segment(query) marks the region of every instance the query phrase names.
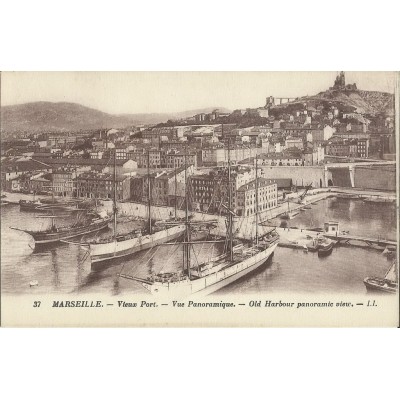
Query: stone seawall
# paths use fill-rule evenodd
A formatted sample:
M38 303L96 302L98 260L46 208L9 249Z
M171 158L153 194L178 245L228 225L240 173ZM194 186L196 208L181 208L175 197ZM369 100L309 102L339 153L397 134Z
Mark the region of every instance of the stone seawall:
M298 167L292 166L264 166L259 168L262 170L262 176L268 179L292 179L293 185L305 187L310 184L315 188L327 187L329 179L331 179L331 171L326 171L324 166L302 166Z
M354 174L354 186L358 188L369 188L379 190L383 190L396 191L396 171L395 166L382 166L356 166Z

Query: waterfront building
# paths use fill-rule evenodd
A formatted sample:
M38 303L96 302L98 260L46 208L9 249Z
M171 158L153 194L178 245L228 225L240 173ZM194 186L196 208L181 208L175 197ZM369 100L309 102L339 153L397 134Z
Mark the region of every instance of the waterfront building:
M237 203L236 212L238 216L253 216L257 211L257 205L258 207L258 212L261 213L269 210L277 206L277 197L278 193L277 184L274 180L262 178L258 178L256 183L256 179L238 188L237 193ZM256 203L256 188L258 192L258 200Z
M52 190L55 195L66 197L72 197L74 190L73 179L76 174L71 170L62 168L52 172L51 176L52 186Z
M33 174L34 175L42 173L48 173L52 171L52 166L43 162L38 161L30 159L14 159L10 160L6 160L2 161L1 170L1 190L11 190L11 180L16 178L27 173Z
M229 189L227 172L224 168L223 170L212 170L210 173L201 175L193 175L190 179L190 188L189 192L191 205L192 209L200 211L226 213L226 209L223 205L227 206L228 202ZM235 213L237 201L236 199L238 188L255 179L255 168L237 168L231 173L232 208Z
M172 207L176 205L178 208L182 208L185 202L186 188L186 178L189 179L193 175L195 170L194 165L189 165L186 169L186 175L185 172L185 166L179 168L175 170L170 171L167 175L168 181L168 205Z
M87 173L84 173L78 176L74 179L76 190L76 197L83 198L112 199L114 194L114 175L112 174L96 173L91 172ZM123 175L117 175L116 182L116 200L127 200L131 197L130 190L130 178Z
M29 172L22 175L18 176L14 178L10 181L10 192L35 193L45 193L49 192L50 188L50 180L44 177L43 174L39 174L35 175Z
M151 198L152 204L162 206L174 206L175 202L180 208L184 202L186 182L185 179L185 165L175 170L167 171L166 170L154 172L149 175L136 176L131 178L131 200L137 202L148 202L148 183L150 180L151 190ZM188 178L194 174L194 165L188 165L186 174Z

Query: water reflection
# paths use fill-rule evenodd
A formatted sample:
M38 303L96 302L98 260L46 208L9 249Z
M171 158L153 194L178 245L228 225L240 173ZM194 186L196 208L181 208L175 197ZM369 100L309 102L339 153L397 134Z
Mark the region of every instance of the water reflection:
M147 294L146 290L138 283L117 277L119 272L146 277L153 273L177 271L182 265L182 245L162 246L140 252L127 259L114 260L91 268L87 250L76 245L61 244L37 247L33 253L31 246L33 240L26 234L8 229L10 225L20 223L21 215L18 206L9 206L1 211L1 240L2 290L6 293L68 293L72 292L106 294L115 296L123 294ZM367 276L383 276L387 270L391 261L377 251L350 247L335 248L330 256L319 260L317 254L282 248L277 248L273 258L261 268L222 290L220 294L241 293L266 293L297 292L324 293L328 292L365 293L363 279ZM377 237L396 238L396 208L390 204L379 205L355 200L331 198L312 205L312 209L301 212L294 219L287 221L289 226L303 228L322 227L324 222L334 219L340 223L340 230L349 230L350 234ZM220 253L224 247L224 243L194 245L192 262L202 262ZM37 229L38 220L31 213L23 213L23 225L28 229ZM38 280L39 286L35 288L29 288L30 280ZM274 223L279 225L280 219L275 219ZM100 235L109 235L108 231Z
M57 258L57 253L56 249L52 249L50 252L51 258L51 268L53 275L53 279L52 283L54 288L58 288L60 285L59 266Z

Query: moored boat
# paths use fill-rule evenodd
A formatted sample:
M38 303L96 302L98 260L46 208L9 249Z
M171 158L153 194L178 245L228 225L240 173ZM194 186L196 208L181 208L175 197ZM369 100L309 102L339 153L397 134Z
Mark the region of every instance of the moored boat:
M166 229L153 230L151 234L137 230L124 235L118 235L112 238L96 239L82 244L82 247L89 247L91 262L92 264L117 258L128 256L151 247L177 239L184 234L185 225L177 225Z
M144 230L136 230L124 235L117 235L117 215L116 192L116 167L115 165L116 157L114 153L113 201L113 235L106 238L93 240L80 244L88 248L92 265L98 263L122 257L126 257L138 252L152 247L161 244L174 240L182 236L185 230L185 226L177 220L165 226L160 225L153 227L151 217L151 191L150 178L148 185L148 227Z
M319 251L318 250L318 239L314 238L313 238L307 246L308 251L313 252Z
M144 278L120 272L117 276L138 282L153 295L168 296L176 299L189 296L198 293L205 295L212 293L244 277L265 264L274 252L278 244L279 237L274 228L261 239L258 234L258 178L255 179L255 210L255 227L256 231L254 239L250 242L234 245L233 234L233 217L234 213L231 209L232 205L230 162L229 147L228 148L228 195L226 241L225 252L202 263L192 264L191 253L191 238L190 223L188 213L188 201L186 201L184 242L183 240L183 263L182 268L176 272L160 272ZM257 177L257 159L255 176Z
M227 254L222 255L218 260L211 260L206 263L190 267L189 273L182 272L172 273L160 273L144 279L126 274L119 274L120 277L137 281L152 294L185 297L200 292L203 296L212 293L230 284L254 271L266 263L275 251L277 244L277 240L274 244L243 247L241 253L235 253L234 257L231 261Z
M32 236L36 244L46 244L58 242L68 239L99 231L108 227L110 221L110 217L104 217L90 218L89 220L83 221L78 220L75 224L68 226L58 227L54 224L54 220L58 216L45 216L52 219L51 227L44 230L33 230L23 229L15 227L11 227L11 229L22 231Z
M384 278L376 277L367 277L363 280L367 290L372 291L377 291L381 292L392 293L392 294L397 292L398 284L398 278L397 265L395 260L391 265Z
M327 256L331 253L334 246L334 241L327 239L323 240L320 240L318 243L318 256L323 257L323 256Z
M19 203L20 207L20 211L35 211L41 206L43 206L43 203L39 200L20 200Z

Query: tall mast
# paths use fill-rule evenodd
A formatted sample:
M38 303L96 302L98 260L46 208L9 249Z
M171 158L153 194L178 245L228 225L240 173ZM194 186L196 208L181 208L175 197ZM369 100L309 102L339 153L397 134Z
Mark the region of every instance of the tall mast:
M256 174L255 181L255 191L256 191L255 195L255 199L256 215L255 214L256 220L256 244L257 246L259 242L258 233L258 214L259 210L258 201L258 162L257 155L256 153L255 160L255 176Z
M190 241L191 239L189 221L189 212L188 197L187 193L188 191L187 168L187 144L185 147L184 165L185 167L185 233L183 250L184 266L188 275L189 279L191 275L190 272Z
M177 174L176 167L175 165L174 171L175 177L174 175L175 190L175 194L174 199L175 197L174 204L175 220L177 219ZM185 174L185 178L186 180L186 176Z
M113 181L113 235L115 240L117 233L117 206L116 202L117 194L117 188L116 175L117 177L116 170L116 149L114 149L114 162Z
M152 232L151 212L151 191L150 172L150 151L148 151L147 158L147 170L148 190L148 226L149 234L153 233Z
M232 200L231 179L231 169L230 148L230 136L228 139L228 228L229 250L229 257L230 261L233 261L233 231L232 233L233 225L232 204Z

